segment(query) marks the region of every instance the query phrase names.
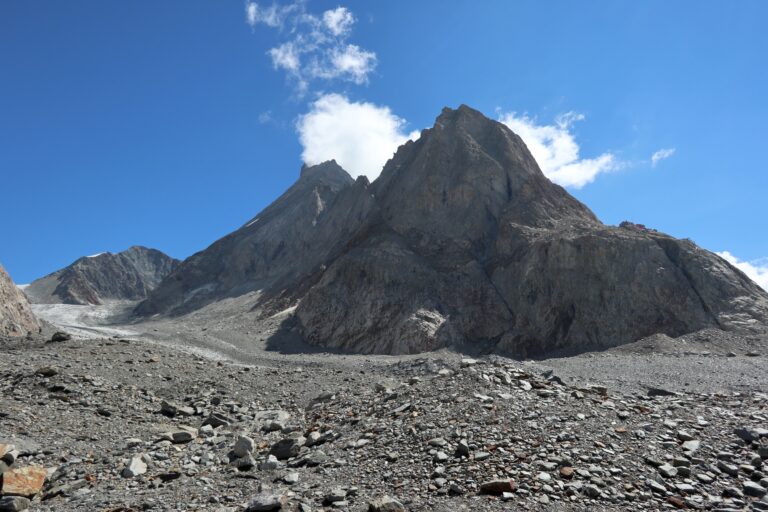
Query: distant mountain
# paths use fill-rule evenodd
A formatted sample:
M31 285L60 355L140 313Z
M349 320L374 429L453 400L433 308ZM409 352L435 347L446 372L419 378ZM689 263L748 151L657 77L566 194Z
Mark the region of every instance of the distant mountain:
M20 291L2 266L0 266L0 336L23 336L29 333L36 333L40 331L41 325L33 312L27 298L21 290Z
M289 191L243 227L183 262L137 310L140 315L163 313L182 314L224 298L261 289L256 311L270 312L287 305L297 306L293 317L307 342L322 346L366 353L414 353L450 345L480 343L520 355L546 354L555 351L580 351L624 344L658 332L675 336L709 327L731 330L764 329L768 321L768 294L722 258L693 244L629 222L617 227L603 225L588 208L544 176L522 139L503 125L466 106L443 110L432 128L401 147L372 184L363 178L355 182L333 162L306 169Z
M80 258L67 267L32 282L24 291L34 303L99 304L111 300L140 300L146 298L149 292L157 287L163 278L172 272L180 262L157 250L138 246L134 246L122 252L114 254L108 252Z

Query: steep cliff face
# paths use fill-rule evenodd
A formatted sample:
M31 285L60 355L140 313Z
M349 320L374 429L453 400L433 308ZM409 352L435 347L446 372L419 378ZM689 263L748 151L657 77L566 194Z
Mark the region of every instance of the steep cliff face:
M768 295L727 262L691 243L638 227L617 228L602 225L587 207L545 178L521 139L504 126L463 105L457 110L445 109L432 128L423 132L420 140L403 145L370 188L377 202L363 237L359 237L333 262L302 299L296 312L306 338L314 344L365 352L406 353L428 350L454 343L491 342L499 348L519 354L540 354L556 350L575 351L623 344L657 332L676 335L711 326L729 329L745 329L768 322Z
M36 333L40 331L41 325L33 312L27 298L22 291L18 289L2 266L0 264L0 335L16 337L25 335L29 333Z
M310 167L304 167L297 182L279 198L238 230L215 242L209 247L185 260L136 310L137 314L145 316L163 313L175 315L188 312L222 298L240 295L251 291L272 289L282 284L289 284L316 269L367 215L366 194L362 193L368 185L364 178L356 182L334 160Z
M135 246L117 254L107 253L81 258L69 266L37 280L30 284L26 291L31 300L36 303L99 304L107 300L142 300L178 265L178 261L157 250Z

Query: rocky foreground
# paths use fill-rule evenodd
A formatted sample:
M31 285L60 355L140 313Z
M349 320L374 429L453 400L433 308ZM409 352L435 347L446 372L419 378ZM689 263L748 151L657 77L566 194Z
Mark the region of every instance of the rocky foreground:
M408 358L329 357L327 362L265 359L263 364L247 366L211 361L145 342L112 339L96 341L2 341L0 345L0 470L4 472L0 510L101 510L105 511L178 510L249 511L270 510L658 510L663 509L768 510L766 459L768 455L768 395L757 390L741 393L673 393L660 389L624 394L599 385L570 385L553 374L534 371L535 365L494 357L472 360L450 353ZM764 355L751 359L764 365Z

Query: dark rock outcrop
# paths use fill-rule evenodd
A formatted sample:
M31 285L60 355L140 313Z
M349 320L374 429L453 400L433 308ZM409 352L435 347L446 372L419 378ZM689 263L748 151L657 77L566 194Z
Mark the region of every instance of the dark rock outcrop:
M114 254L108 252L80 258L67 267L35 281L29 285L25 291L34 303L48 304L53 303L78 304L100 304L107 300L140 300L146 298L150 291L156 288L164 277L168 275L180 262L157 250L138 246L134 246L122 252Z
M768 295L728 262L686 240L679 240L651 230L605 226L586 207L543 175L522 140L506 127L463 105L457 110L445 109L433 128L423 132L420 140L403 145L369 189L376 199L376 215L369 217L365 235L348 246L301 299L296 312L307 340L318 345L362 352L412 353L458 343L490 342L500 349L522 355L601 348L631 342L656 332L676 336L703 328L746 329L768 322Z
M38 333L41 328L41 324L33 312L28 300L24 293L15 285L10 277L0 264L0 336L24 336L30 333Z

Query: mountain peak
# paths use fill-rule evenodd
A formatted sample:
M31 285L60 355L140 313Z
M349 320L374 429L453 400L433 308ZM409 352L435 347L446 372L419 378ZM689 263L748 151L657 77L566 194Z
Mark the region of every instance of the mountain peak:
M434 232L436 226L449 231L481 236L494 231L502 214L508 219L525 226L549 226L562 220L570 222L595 222L596 218L589 209L545 177L524 142L506 126L465 105L460 105L457 109L444 108L432 127L415 143L401 146L374 184L375 196L382 198L382 210L391 222L410 226L419 225L427 232Z
M338 164L334 158L333 159L312 165L303 164L300 173L300 179L309 178L314 178L340 180L351 183L353 180L349 173Z

